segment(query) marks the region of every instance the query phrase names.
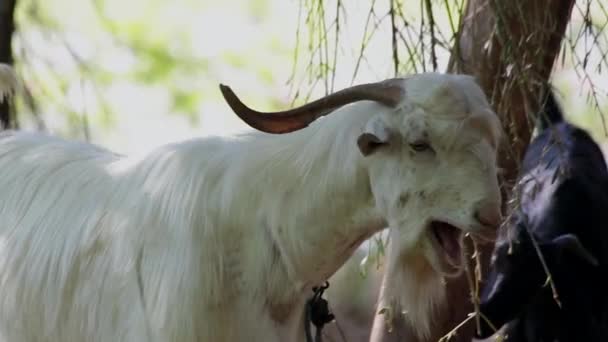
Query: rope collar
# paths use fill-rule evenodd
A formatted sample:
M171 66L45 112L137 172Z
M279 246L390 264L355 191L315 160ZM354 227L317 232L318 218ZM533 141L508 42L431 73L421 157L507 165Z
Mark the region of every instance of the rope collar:
M327 300L322 297L324 292L329 286L329 282L326 281L324 285L317 287L313 287L313 296L307 300L305 311L305 324L306 342L322 342L322 330L325 324L329 323L335 319L334 314L330 312ZM310 323L315 324L316 330L315 339L312 338Z

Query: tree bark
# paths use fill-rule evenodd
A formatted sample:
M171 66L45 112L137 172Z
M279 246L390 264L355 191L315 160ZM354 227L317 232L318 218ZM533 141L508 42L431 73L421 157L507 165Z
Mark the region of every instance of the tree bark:
M503 187L503 198L507 199L519 169L519 164L534 128L534 115L538 110L541 96L546 87L570 17L575 0L468 0L448 68L449 72L470 74L476 77L502 121L506 135L498 162L502 168L501 183ZM447 308L434 319L435 327L433 335L424 341L436 341L466 319L467 314L474 311L467 279L463 276L447 282L448 301ZM396 336L408 336L399 340L409 342L422 341L414 336L410 327L395 323L393 328L404 330L387 333L384 320L377 316L372 329L370 342L392 342ZM472 320L458 330L457 335L448 341L454 342L469 342L473 338L475 325ZM482 274L486 274L493 245L490 244L480 247ZM470 270L475 266L470 262Z
M13 64L12 43L12 38L14 30L14 15L16 0L0 0L0 63ZM3 129L15 127L15 118L12 103L12 99L8 98L0 103L0 130Z
M460 31L457 45L454 47L448 71L474 75L486 93L495 109L501 118L507 136L500 160L501 165L505 172L504 181L512 184L519 168L519 162L529 141L534 125L528 118L535 117L542 93L548 82L556 58L560 49L562 38L570 18L575 0L470 0L467 4Z

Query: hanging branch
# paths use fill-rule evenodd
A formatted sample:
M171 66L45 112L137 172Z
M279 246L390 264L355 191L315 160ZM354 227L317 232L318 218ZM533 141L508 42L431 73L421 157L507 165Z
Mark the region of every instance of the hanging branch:
M433 71L437 71L438 66L436 52L436 45L437 41L435 33L435 21L432 7L431 0L425 0L425 7L428 17L430 33L431 47L431 58L433 69Z
M394 75L397 76L399 72L399 64L400 64L399 60L398 51L397 36L399 31L396 25L396 21L395 4L394 0L390 0L390 7L391 29L392 52L392 56L394 68Z

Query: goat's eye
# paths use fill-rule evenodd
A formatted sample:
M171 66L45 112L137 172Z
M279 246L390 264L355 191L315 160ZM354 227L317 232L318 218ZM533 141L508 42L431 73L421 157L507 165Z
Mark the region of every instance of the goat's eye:
M410 144L410 146L414 151L419 152L427 151L432 150L432 149L429 143L427 142L421 141L419 142L415 142Z

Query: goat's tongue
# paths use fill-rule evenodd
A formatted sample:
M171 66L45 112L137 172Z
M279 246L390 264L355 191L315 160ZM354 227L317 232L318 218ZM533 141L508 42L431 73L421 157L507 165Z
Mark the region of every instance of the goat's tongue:
M447 258L449 263L454 266L458 266L462 263L461 254L461 245L460 243L461 231L455 227L449 224L442 222L433 222L433 231Z

